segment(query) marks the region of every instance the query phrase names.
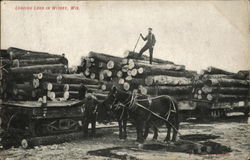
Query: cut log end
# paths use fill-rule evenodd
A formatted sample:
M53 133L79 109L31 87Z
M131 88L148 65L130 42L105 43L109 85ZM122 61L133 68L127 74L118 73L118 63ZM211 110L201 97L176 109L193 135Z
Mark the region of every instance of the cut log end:
M54 88L53 87L52 83L47 83L47 90L50 91Z
M122 71L118 71L117 73L117 77L120 78L123 76L123 72Z
M138 71L135 67L133 70L132 68L131 74L134 78L137 74Z
M108 60L107 67L109 69L113 69L115 65L114 61L110 60L109 62Z
M62 77L63 79L62 75L58 75L56 78L57 83L61 84L62 82Z
M70 96L70 95L68 91L66 91L65 93L64 91L63 98L66 100L68 100Z
M107 87L104 83L102 86L101 84L101 88L103 91L107 90Z
M69 91L69 84L64 84L63 90L65 91L63 92Z
M130 75L126 77L125 80L130 81L133 79L131 75Z
M138 70L138 73L141 74L145 71L144 70L141 66Z
M33 79L32 83L34 88L38 88L39 86L39 79Z
M125 82L126 81L122 78L121 77L118 81L118 84L124 84Z
M122 61L123 66L124 65L128 64L128 59L124 58Z
M128 91L130 88L130 84L127 82L126 81L123 85L124 90Z
M213 100L213 96L210 94L208 94L207 97L208 100L211 101Z
M91 79L95 79L96 76L95 73L91 73L90 76Z

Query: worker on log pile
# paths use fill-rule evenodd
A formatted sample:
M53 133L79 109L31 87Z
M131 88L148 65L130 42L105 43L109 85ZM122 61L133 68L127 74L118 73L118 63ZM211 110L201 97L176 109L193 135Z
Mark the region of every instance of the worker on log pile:
M66 57L65 58L65 53L62 53L62 56L59 61L61 61L59 62L67 66L68 68L68 61Z
M153 54L153 49L156 42L155 36L152 32L152 28L148 28L148 34L145 38L142 34L140 34L141 38L145 41L147 41L143 48L141 49L139 53L138 58L140 58L145 51L149 49L150 59L150 64L152 64Z

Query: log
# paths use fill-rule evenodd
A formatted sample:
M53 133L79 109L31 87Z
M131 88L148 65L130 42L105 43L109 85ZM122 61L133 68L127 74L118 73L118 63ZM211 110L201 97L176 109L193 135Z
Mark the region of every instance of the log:
M134 78L130 75L126 77L125 80L128 81L132 81L133 79Z
M79 91L81 87L81 84L61 84L53 83L53 85L52 83L53 87L52 91L62 91L60 92L65 91ZM100 89L100 86L98 85L83 85L89 90L94 91Z
M24 60L18 60L19 62L19 66L22 67L27 66L38 65L53 64L60 64L62 63L61 58L46 58L44 59L40 59ZM66 65L68 64L63 64Z
M91 79L96 79L96 74L95 73L91 73L90 76Z
M246 79L250 80L250 70L241 70L236 74L240 75L240 76L245 78Z
M101 87L102 92L105 91L106 91L109 90L107 91L111 90L111 89L114 84L113 82L106 82L102 84Z
M109 68L110 67L114 68L115 67L116 69L121 68L122 64L122 62L123 58L109 55L106 54L93 52L91 52L93 51L89 52L89 57L94 58L94 59L99 61L101 62L108 63L109 62L110 65L114 64L114 66L108 66L108 64L107 64L108 70Z
M220 78L235 79L245 79L245 77L237 74L228 75L224 74L206 74L202 76L202 79L205 80L213 78L216 79Z
M123 87L124 90L127 91L131 89L130 84L128 82L124 82Z
M49 82L44 83L42 84L43 90L45 90L52 91L53 87L53 84Z
M50 92L50 90L47 94L47 96L53 100L57 98L64 98L62 99L67 100L71 97L74 97L74 99L76 95L77 97L79 93L77 91L73 91L59 92Z
M13 84L13 91L14 95L18 95L19 90L21 93L21 90L25 92L26 94L24 95L30 95L31 97L31 92L34 88L31 84L27 83L28 84Z
M69 91L69 84L64 84L52 83L52 87L53 86L51 91L55 92L58 91L62 92L63 91Z
M143 68L144 70L148 70L152 72L150 73L154 72L163 73L166 71L172 70L175 71L181 71L185 70L185 66L183 65L175 65L171 64L161 65L154 65L143 63L135 63L135 68Z
M40 74L24 73L12 73L14 74L9 74L8 78L9 78L10 81L14 81L18 83L31 82L35 77L35 79L39 79L40 75L41 76Z
M11 58L12 56L12 59L30 59L47 58L59 58L63 57L61 55L51 54L44 52L37 52L26 50L21 49L12 47L9 47L7 51Z
M43 82L50 82L61 83L62 79L62 74L52 73L40 73L40 74L36 76L35 74L35 78L36 77L42 81Z
M132 78L131 82L130 80L129 83L132 89L133 88L137 88L141 85L145 85L145 81L144 83L145 80L140 78Z
M192 78L196 75L195 74L188 71L174 71L170 70L154 69L143 69L142 66L139 70L138 68L138 73L140 73L136 76L139 77L144 77L148 75L166 75L176 77L181 77Z
M241 95L246 94L244 95L250 94L250 90L249 88L239 87L241 88L237 87L218 87L204 86L203 88L202 86L202 91L205 93L214 93L229 94L235 94L233 95L239 94L243 94Z
M84 72L84 75L87 77L89 77L91 73L90 70L90 68L86 68Z
M97 85L100 83L96 80L91 79L87 78L80 74L63 74L62 77L62 83L73 84L79 84L83 83L81 84Z
M39 79L33 79L32 82L33 88L38 88L40 85Z
M117 75L118 78L121 78L123 76L123 72L122 71L118 71L116 75Z
M13 62L12 61L8 59L4 59L0 57L1 59L0 60L2 64L1 65L1 66L5 65L3 66L9 66L9 67L13 65Z
M34 89L32 85L30 84L13 84L13 88L11 92L12 92L11 94L15 97L11 97L11 99L14 99L19 96L23 97L20 99L25 100L33 100L38 97L41 96L42 96L42 91L39 89Z
M106 99L107 99L108 95L108 94L97 93L93 93L93 94L97 99L102 101Z
M0 57L3 59L10 59L10 55L8 54L7 50L2 50L1 48L0 53Z
M154 85L172 85L176 86L177 85L192 85L192 83L191 79L183 77L175 77L163 75L159 75L157 76L147 76L145 80L145 84L149 86Z
M250 82L246 80L229 79L223 78L218 78L216 79L212 78L210 79L205 81L205 84L211 86L215 86L230 87L249 87Z
M191 94L192 88L192 86L147 86L143 87L146 91L143 92L147 94L152 95L163 95L167 94L165 95L172 94L181 94L179 95L186 94Z
M235 73L230 72L214 67L211 66L207 68L208 73L213 74L218 74L231 75L235 75Z
M28 73L32 73L32 74L45 72L48 73L66 73L66 66L62 64L54 64L52 65L40 65L32 66L20 67L12 68L10 69L11 73L26 73L24 74Z
M138 73L138 71L135 67L133 70L132 68L131 75L131 76L135 77Z
M249 96L243 95L232 95L216 94L208 94L207 97L208 100L211 101L226 102L242 101L249 99Z
M109 60L107 64L107 69L112 69L116 66L115 65L114 61L110 60Z
M122 78L119 78L118 83L119 84L124 84L125 82L126 81Z
M142 56L138 58L138 53L129 51L125 51L127 52L124 52L124 57L130 59L138 59L146 61L149 61L150 59L148 56L144 55L142 55ZM174 64L173 62L169 61L156 58L153 58L153 62L165 64Z

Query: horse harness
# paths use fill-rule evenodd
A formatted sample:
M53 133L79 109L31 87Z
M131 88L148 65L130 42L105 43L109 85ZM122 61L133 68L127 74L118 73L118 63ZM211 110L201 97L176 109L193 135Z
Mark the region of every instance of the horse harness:
M149 120L152 114L154 115L158 115L157 117L159 117L159 116L167 121L169 121L169 118L172 112L175 113L177 112L175 104L170 96L167 97L170 99L171 103L169 111L165 114L164 119L163 117L157 114L151 110L152 106L152 100L156 99L163 96L152 97L148 96L147 95L147 99L138 99L138 96L136 92L133 92L130 99L130 95L126 101L125 99L124 103L121 102L117 105L121 105L124 109L128 104L128 109L129 109L133 112L139 107L144 109L145 110L149 111L149 114L146 120L147 121ZM142 102L143 101L147 101L149 105L149 108L147 108L138 102ZM123 112L121 116L120 118L122 118Z

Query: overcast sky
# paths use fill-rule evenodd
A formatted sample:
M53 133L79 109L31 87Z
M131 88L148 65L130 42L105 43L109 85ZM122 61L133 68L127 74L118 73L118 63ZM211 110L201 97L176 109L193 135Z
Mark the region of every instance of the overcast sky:
M2 11L1 16L2 20L1 25L1 49L5 49L11 46L36 51L42 51L59 54L65 53L70 62L70 65L78 65L80 62L80 57L87 55L89 51L93 51L122 56L125 50L133 50L135 44L140 32L146 35L148 27L152 27L157 41L154 52L154 57L166 59L176 63L186 65L187 69L199 71L210 66L219 67L231 71L237 71L241 69L250 69L249 30L249 3L246 1L203 1L199 2L183 1L172 2L174 1L160 2L155 1L119 2L110 1L102 2L98 1L90 2L19 2L12 2L1 2ZM21 7L48 6L65 6L69 8L72 6L78 6L80 10L59 10L55 11L49 10L14 10L17 6ZM136 50L137 51L144 45L144 41L140 41Z

